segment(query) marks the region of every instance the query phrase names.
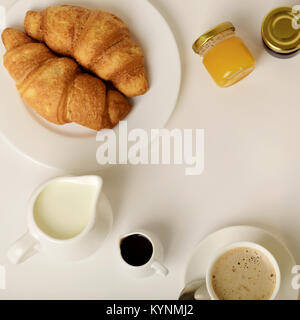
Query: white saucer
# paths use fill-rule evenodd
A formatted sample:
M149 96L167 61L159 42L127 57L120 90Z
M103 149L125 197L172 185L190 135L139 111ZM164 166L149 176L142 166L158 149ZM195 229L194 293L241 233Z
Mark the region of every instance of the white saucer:
M10 263L7 257L3 256L1 262L6 270L6 290L0 290L0 300L23 299L35 300L38 299L57 299L61 300L66 299L86 299L90 298L97 299L100 290L101 291L102 284L99 280L99 273L106 273L105 266L101 265L100 261L109 261L109 255L111 251L111 247L108 241L111 235L113 220L113 212L111 204L106 195L102 192L100 198L97 213L102 216L99 220L103 229L103 237L99 245L99 249L90 256L80 261L69 262L59 261L41 253L37 254L27 261L20 265L14 265ZM15 234L16 238L19 235Z
M201 241L197 248L194 252L187 266L185 277L185 285L192 281L205 277L206 269L212 253L221 248L234 242L247 241L254 242L263 246L271 252L278 262L281 272L282 281L279 293L277 297L278 300L298 300L299 292L293 289L291 284L293 275L291 272L292 268L296 263L292 255L286 246L276 237L270 233L260 228L248 226L234 226L232 227L224 228L209 235Z

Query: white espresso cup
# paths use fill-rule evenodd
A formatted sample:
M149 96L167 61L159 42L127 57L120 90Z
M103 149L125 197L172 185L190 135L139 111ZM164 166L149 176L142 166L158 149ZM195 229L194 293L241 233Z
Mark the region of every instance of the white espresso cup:
M214 290L212 283L212 276L213 268L215 264L221 256L230 250L237 248L246 247L254 249L261 252L267 257L274 268L276 275L276 280L275 287L269 300L274 300L278 293L280 288L281 276L279 267L277 262L273 255L264 247L255 243L249 242L237 242L223 248L216 252L211 259L208 265L205 278L199 280L200 287L196 291L194 295L196 300L220 300Z
M97 176L84 176L80 177L61 177L50 180L39 187L33 194L30 199L27 212L27 225L28 231L8 249L8 258L12 263L17 264L24 262L35 254L40 252L59 261L74 261L83 259L89 256L97 250L103 242L111 229L112 225L112 209L106 197L102 192L102 179ZM70 214L63 220L59 220L57 226L63 235L64 230L74 230L74 219L77 219L77 223L81 222L80 211L84 215L88 209L90 214L85 218L82 218L84 223L79 233L63 238L52 236L56 226L55 220L51 220L51 233L48 232L46 220L40 221L35 211L39 197L44 197L48 202L44 203L42 209L44 214L49 211L50 215L54 213L63 214ZM81 207L78 209L77 216L72 216L72 212L76 211L77 205ZM73 188L68 198L68 191L61 188ZM43 194L44 190L49 190L47 195ZM80 196L86 197L82 199L83 203L80 203ZM60 206L60 201L65 201L67 201ZM92 195L88 195L87 192L92 192ZM50 212L48 205L52 207ZM64 198L64 191L67 193Z
M145 277L150 276L156 274L163 276L167 276L169 272L167 268L162 264L164 253L163 247L159 239L151 232L143 230L140 230L123 235L120 237L118 245L118 252L119 258L124 269L129 272L133 275L139 277Z

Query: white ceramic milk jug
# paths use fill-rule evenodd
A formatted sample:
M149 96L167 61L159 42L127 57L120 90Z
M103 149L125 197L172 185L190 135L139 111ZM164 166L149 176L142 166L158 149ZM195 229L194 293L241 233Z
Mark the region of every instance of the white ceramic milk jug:
M73 261L83 259L95 252L100 246L110 231L112 226L112 211L109 203L102 191L103 180L97 176L83 176L81 177L61 177L53 179L45 183L34 192L29 202L27 217L28 230L16 243L12 245L8 251L8 258L13 263L18 264L23 262L35 254L39 252L43 253L55 259L63 261Z

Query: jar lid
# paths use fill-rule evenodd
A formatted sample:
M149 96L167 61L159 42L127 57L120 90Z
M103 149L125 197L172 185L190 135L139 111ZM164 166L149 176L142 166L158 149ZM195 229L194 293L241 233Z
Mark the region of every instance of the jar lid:
M219 34L229 30L234 32L235 30L235 28L231 22L225 22L216 26L200 36L194 43L193 45L193 49L195 52L195 53L199 54L202 49L207 42Z
M272 50L278 53L286 54L291 53L297 51L300 47L300 30L298 26L297 12L293 11L293 7L278 7L271 11L265 18L262 25L262 36L263 40L268 47Z

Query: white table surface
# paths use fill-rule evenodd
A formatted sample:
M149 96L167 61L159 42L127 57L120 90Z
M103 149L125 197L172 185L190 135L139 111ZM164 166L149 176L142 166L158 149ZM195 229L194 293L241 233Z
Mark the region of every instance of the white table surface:
M0 263L7 268L7 290L0 290L0 299L57 299L66 298L89 299L177 299L183 285L186 264L197 243L207 234L225 226L244 224L260 226L275 232L282 238L300 265L300 234L299 230L300 210L300 191L299 110L282 108L270 115L256 108L251 112L227 112L225 107L202 105L199 75L201 71L201 61L196 58L191 49L192 42L199 33L197 29L197 15L202 9L200 0L150 0L164 16L174 31L180 48L183 66L183 83L177 107L167 127L172 128L205 128L205 172L199 176L185 176L184 166L121 166L108 169L99 173L104 179L104 191L111 201L115 216L115 224L112 232L102 249L92 260L69 266L58 264L39 255L19 266L10 265L6 257L6 249L26 230L25 215L28 198L35 187L44 180L65 173L58 170L37 165L18 153L0 137L0 216ZM170 268L170 275L164 279L157 276L141 280L133 278L119 269L118 261L112 252L118 238L122 234L143 227L155 232L160 236L166 251L165 264ZM59 273L64 268L70 270L69 275L61 281ZM12 0L0 0L0 4L11 4ZM33 278L34 268L39 268L38 276ZM276 6L283 1L270 1ZM288 113L288 119L283 116Z

